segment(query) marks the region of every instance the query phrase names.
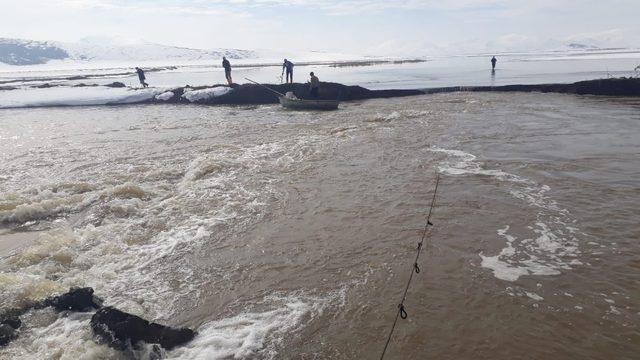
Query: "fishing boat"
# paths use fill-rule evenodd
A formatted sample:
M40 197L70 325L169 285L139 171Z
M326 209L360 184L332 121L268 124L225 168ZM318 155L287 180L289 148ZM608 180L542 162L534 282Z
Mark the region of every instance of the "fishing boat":
M285 108L291 109L306 110L334 110L338 108L340 102L337 100L320 100L298 99L289 98L285 96L280 96L279 99L280 104Z
M322 100L300 99L296 97L292 92L287 93L286 95L279 92L257 82L248 78L244 78L247 80L266 89L267 90L277 95L280 103L285 108L299 110L337 110L340 102L339 100Z

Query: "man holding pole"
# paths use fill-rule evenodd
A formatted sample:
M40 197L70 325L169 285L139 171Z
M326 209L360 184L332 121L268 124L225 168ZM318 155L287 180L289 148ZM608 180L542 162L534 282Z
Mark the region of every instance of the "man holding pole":
M293 70L294 64L290 61L284 58L284 62L282 68L282 72L284 73L286 69L286 83L293 83Z

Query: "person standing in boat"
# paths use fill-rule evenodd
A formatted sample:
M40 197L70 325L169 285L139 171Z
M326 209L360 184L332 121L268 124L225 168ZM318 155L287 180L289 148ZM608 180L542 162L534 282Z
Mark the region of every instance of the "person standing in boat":
M309 94L310 98L316 98L318 97L319 85L319 77L315 76L314 72L310 72L310 82L309 80L310 86L310 92Z
M293 83L293 72L294 64L290 61L286 59L285 58L283 64L282 68L283 74L286 70L286 83Z
M233 84L231 74L231 65L227 58L223 56L222 66L223 66L225 72L225 76L229 86L230 86Z
M494 55L491 60L492 67L492 71L493 69L494 71L496 66L497 60Z
M140 84L145 88L149 85L145 82L146 78L143 70L138 67L135 68L135 69L139 79Z

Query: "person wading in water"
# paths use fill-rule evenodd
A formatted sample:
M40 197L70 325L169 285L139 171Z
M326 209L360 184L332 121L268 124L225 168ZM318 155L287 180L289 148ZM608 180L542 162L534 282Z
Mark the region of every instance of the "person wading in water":
M223 58L222 65L225 71L225 76L229 86L230 86L233 84L231 74L231 65L229 61L223 55Z
M492 71L493 69L494 71L496 66L497 60L494 55L491 60L492 67Z
M283 73L284 73L286 69L286 83L293 83L293 70L294 64L290 61L286 59L285 58L283 64L282 69Z
M148 85L145 81L146 78L143 70L138 67L135 68L135 69L137 73L140 83L144 88L148 87Z
M310 82L309 80L310 86L310 92L309 94L310 98L316 98L318 97L319 83L319 78L314 75L314 72L311 72L310 75Z

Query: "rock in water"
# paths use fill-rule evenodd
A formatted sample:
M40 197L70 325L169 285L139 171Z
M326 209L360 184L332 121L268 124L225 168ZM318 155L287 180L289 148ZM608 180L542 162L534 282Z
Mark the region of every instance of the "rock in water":
M53 297L45 300L45 305L54 307L57 311L77 311L82 312L91 311L95 309L99 309L102 305L102 301L93 295L94 291L92 288L86 287L88 288L73 288L68 292L59 296Z
M150 344L158 344L165 349L169 350L192 340L196 334L193 330L186 328L173 328L150 322L137 316L126 313L111 307L103 307L94 314L91 320L91 326L94 333L98 338L113 347L120 350L126 350L128 343L134 346L140 342L144 342Z
M123 88L127 86L124 83L120 82L112 82L114 83L107 84L104 86L115 88Z
M0 324L0 346L4 346L17 337L16 330L11 326L7 324Z
M0 316L0 324L5 324L13 328L14 329L19 329L22 323L19 317L15 315L7 314L3 314L1 315Z

